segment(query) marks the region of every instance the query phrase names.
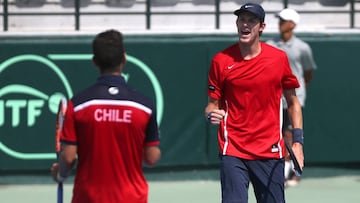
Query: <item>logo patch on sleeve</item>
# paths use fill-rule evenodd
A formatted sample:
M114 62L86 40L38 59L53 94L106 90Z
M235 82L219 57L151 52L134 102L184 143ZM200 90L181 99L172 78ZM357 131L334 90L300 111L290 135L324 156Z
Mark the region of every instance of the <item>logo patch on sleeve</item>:
M215 87L211 85L209 85L208 88L210 91L215 91Z

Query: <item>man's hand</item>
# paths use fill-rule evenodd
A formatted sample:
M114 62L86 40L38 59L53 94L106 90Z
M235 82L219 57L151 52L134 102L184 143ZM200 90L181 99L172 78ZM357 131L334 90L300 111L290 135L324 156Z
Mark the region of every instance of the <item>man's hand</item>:
M225 111L221 109L214 109L216 110L212 110L212 111L207 113L207 118L210 123L216 125L220 124L221 121L225 115Z
M292 149L296 157L301 169L305 168L304 167L304 157L303 148L302 144L301 144L297 142L296 142L292 144Z
M55 182L59 182L58 181L57 179L59 166L58 163L53 163L51 169L51 173L52 177Z

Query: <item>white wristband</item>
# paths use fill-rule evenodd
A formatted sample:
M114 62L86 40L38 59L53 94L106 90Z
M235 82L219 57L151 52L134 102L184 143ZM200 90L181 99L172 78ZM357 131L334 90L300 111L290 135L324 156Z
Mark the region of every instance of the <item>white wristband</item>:
M68 177L64 177L59 174L61 173L57 173L57 180L58 182L62 182Z

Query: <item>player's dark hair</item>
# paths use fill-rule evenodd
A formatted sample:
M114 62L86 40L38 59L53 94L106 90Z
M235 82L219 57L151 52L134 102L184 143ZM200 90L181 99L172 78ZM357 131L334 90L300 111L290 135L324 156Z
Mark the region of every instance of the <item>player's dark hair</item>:
M93 41L92 48L93 46L94 61L99 67L102 72L115 71L119 64L123 63L124 58L123 56L125 52L123 42L123 34L118 31L111 29L98 34Z

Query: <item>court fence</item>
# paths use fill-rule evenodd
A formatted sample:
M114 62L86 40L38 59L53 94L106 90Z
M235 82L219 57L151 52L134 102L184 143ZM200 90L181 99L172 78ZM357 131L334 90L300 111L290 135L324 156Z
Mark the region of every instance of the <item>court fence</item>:
M229 30L233 25L231 20L231 27L227 25L234 9L245 2L244 0L3 0L1 4L2 28L3 32L22 32L26 31L39 32L43 30L53 32L60 30L77 31L92 30L105 24L109 27L119 27L123 30L138 30L142 31L157 30L171 30L177 27L180 29L198 29ZM297 9L307 20L307 26L313 22L319 26L324 25L328 27L334 26L349 29L360 27L356 19L359 12L358 5L359 0L256 0L251 2L261 3L266 9L267 14L273 14L284 8L291 7ZM325 16L328 21L318 16Z

